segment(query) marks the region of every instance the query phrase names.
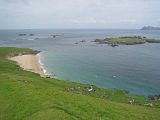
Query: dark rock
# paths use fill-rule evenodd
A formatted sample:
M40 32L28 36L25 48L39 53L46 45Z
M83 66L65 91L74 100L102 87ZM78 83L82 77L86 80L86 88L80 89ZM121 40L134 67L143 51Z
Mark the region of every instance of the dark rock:
M19 34L19 36L26 36L26 34Z
M35 38L35 40L39 39L40 38Z
M155 95L149 96L147 97L151 100L160 101L160 93L159 95Z
M85 40L81 40L80 42L87 42Z
M149 43L160 43L160 40L152 39L147 39L146 37L145 41Z
M29 36L34 36L34 34L29 34Z
M112 43L111 46L114 47L118 46L118 44L116 43Z
M55 34L51 35L54 39L55 38L58 36L61 36L56 34L54 35Z
M20 67L17 63L16 67Z

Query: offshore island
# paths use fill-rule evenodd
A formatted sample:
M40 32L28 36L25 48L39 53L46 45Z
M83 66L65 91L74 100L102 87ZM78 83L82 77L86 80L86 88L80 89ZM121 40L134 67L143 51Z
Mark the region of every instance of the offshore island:
M0 50L0 103L1 101L0 110L0 119L4 120L14 120L29 119L33 120L48 119L57 119L68 120L85 119L97 120L102 119L123 120L127 119L134 120L158 120L160 116L160 101L160 95L151 96L147 98L142 96L130 95L128 91L116 89L107 89L99 88L93 85L89 85L55 79L55 78L46 77L41 68L39 62L39 56L38 58L39 51L35 51L27 48L23 48L1 47Z
M134 45L138 44L153 43L160 43L160 40L152 39L146 38L148 37L134 36L124 36L126 37L111 38L100 39L96 39L94 42L98 44L107 44L112 46L113 47L120 45Z
M160 27L147 26L145 26L140 29L142 30L160 30Z

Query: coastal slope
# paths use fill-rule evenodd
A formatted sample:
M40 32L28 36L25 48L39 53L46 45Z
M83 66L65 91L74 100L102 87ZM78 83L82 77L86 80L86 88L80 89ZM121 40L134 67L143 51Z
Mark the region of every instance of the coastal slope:
M61 80L40 77L40 75L29 71L25 71L20 67L16 65L16 62L6 59L14 54L26 52L30 53L32 51L31 49L11 48L0 48L0 104L0 120L55 120L53 119L60 120L113 120L158 120L160 116L159 103L157 102L153 102L155 106L151 107L143 106L144 102L151 102L142 97L136 96L131 96L119 90L109 90L98 88L93 85L94 91L86 91L86 85L78 83L68 82ZM137 100L135 104L127 104L128 99L133 99Z

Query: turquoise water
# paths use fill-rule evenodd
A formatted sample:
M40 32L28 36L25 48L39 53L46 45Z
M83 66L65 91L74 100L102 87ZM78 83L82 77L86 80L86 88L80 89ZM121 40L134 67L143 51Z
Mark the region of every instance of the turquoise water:
M0 30L0 46L8 46L25 47L29 47L34 49L41 50L41 59L43 63L49 74L54 74L60 79L67 80L84 83L93 84L105 88L117 88L127 90L129 90L131 94L144 95L159 94L160 92L160 44L151 44L135 45L131 46L123 45L117 47L113 47L106 45L98 45L93 42L91 42L97 38L113 37L124 36L131 36L136 35L145 36L149 38L153 38L160 39L160 31L152 31L130 30ZM28 33L26 34L34 33L36 36L18 36L19 33ZM60 35L55 38L51 38L50 34L56 34ZM85 40L86 42L82 43L78 41ZM75 42L79 42L79 44L75 44ZM40 38L35 40L36 37Z

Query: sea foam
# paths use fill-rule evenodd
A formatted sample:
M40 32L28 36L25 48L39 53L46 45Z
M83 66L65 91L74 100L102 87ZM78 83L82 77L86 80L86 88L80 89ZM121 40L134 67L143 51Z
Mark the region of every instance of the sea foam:
M38 58L38 62L42 71L43 71L44 75L46 75L47 77L48 73L47 71L44 67L44 65L41 60L41 56L40 53L37 54Z

